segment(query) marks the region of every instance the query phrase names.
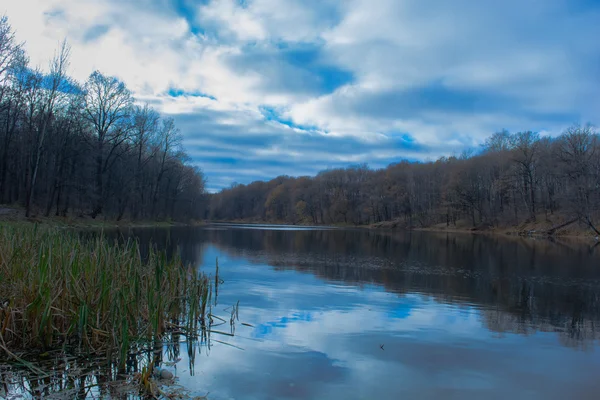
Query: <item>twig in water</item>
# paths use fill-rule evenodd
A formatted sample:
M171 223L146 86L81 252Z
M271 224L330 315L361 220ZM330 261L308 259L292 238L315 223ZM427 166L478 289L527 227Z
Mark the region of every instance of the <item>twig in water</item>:
M213 341L226 345L236 348L240 350L244 351L246 350L238 346L228 343L214 339L213 340Z
M209 317L215 318L221 320L222 322L226 322L226 320L224 320L224 319L217 316L213 314L209 314Z
M236 336L233 334L220 331L210 330L207 332L212 333L214 333L223 335L232 337Z

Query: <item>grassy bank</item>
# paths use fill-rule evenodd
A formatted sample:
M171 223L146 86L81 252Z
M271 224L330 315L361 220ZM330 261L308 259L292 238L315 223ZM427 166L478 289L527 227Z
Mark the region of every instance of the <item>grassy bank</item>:
M29 224L2 224L0 228L0 360L21 360L33 352L42 353L54 349L70 349L75 353L102 354L123 364L132 346L154 343L174 329L188 335L197 335L204 323L212 291L211 281L208 277L182 265L178 258L169 260L163 253L151 251L147 257L142 257L135 241L120 244L107 242L104 238L83 239L74 233L52 227Z
M203 225L203 221L194 221L184 222L168 220L131 220L127 219L117 220L104 219L100 217L94 218L87 216L77 216L71 215L66 217L58 216L49 216L47 217L38 215L30 217L25 217L25 210L19 207L6 206L0 205L0 224L5 223L32 223L40 225L46 225L70 227L99 229L104 228L134 228L157 227L184 226L196 226Z

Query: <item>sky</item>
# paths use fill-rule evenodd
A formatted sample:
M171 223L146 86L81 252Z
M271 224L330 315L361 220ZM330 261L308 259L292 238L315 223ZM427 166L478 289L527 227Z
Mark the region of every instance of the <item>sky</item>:
M213 192L233 184L269 179L282 175L312 175L321 170L365 163L376 169L401 160L433 160L479 146L492 132L531 130L554 136L573 123L600 122L600 0L138 0L0 0L0 14L5 12L35 66L46 67L60 41L66 37L72 48L70 75L83 82L94 69L123 80L141 103L145 101L175 120L184 138L183 145L192 162L203 169Z

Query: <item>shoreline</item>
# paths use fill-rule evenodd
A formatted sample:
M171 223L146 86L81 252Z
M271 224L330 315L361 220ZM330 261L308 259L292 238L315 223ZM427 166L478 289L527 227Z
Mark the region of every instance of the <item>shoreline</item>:
M93 219L90 217L83 217L39 216L25 217L24 210L18 207L4 206L0 206L0 224L6 223L17 224L37 224L48 225L60 227L100 229L139 228L151 228L185 226L201 226L205 225L205 221L192 221L188 222L172 221L149 221L147 220L133 221L125 219L118 221L99 218Z
M428 227L417 227L409 228L399 225L393 221L388 221L376 224L364 225L339 224L327 225L316 225L312 223L299 223L293 224L281 222L249 221L237 220L226 221L206 221L205 224L256 225L288 226L311 227L338 229L355 229L388 232L392 231L401 232L409 232L413 231L422 232L485 235L530 238L544 238L548 239L557 238L566 238L584 240L589 239L595 241L600 240L594 233L586 229L568 230L569 229L559 230L553 234L548 234L547 231L550 227L545 227L542 222L522 226L522 230L516 227L504 227L474 228L470 226L458 227L449 227L436 225Z
M227 225L260 225L309 227L333 229L354 229L374 231L419 232L488 235L528 238L564 238L599 241L599 237L592 232L584 228L559 230L552 234L547 234L549 221L524 224L519 227L493 227L481 228L469 226L463 226L449 227L437 225L426 227L417 227L409 228L394 221L386 221L375 224L365 225L340 224L322 225L311 223L294 223L239 220L211 221L213 220L184 222L178 221L149 221L145 220L133 221L125 219L120 221L86 217L35 216L26 218L22 208L11 206L0 206L0 223L22 224L39 224L63 227L92 229L155 228L182 227L193 227L222 224Z

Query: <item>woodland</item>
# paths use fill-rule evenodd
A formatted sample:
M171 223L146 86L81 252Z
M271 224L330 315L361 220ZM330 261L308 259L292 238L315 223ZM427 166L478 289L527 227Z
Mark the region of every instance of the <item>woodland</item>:
M70 48L66 42L59 45L47 68L32 67L23 46L17 39L6 16L0 19L0 204L17 205L25 209L25 215L102 217L108 219L192 221L199 220L315 224L373 225L389 223L403 228L422 228L440 225L451 227L466 223L473 228L511 226L542 221L549 222L548 234L574 223L600 236L600 136L592 125L571 125L559 136L544 136L532 131L510 132L503 130L492 134L478 150L427 162L401 161L381 169L371 169L365 164L323 171L313 177L280 176L271 180L234 185L214 194L207 194L204 174L184 152L181 135L172 118L162 116L148 104L139 104L125 84L117 78L94 70L85 82L78 82L69 75Z
M590 125L573 125L557 137L542 136L532 131L511 133L505 130L492 134L478 151L466 152L459 156L443 157L433 162L414 162L402 161L377 170L361 165L323 171L314 177L297 177L281 176L267 182L254 182L248 185L234 185L210 198L209 219L315 224L371 225L394 221L393 226L409 228L424 228L440 225L453 228L460 221L473 228L483 228L517 226L526 223L550 222L547 234L575 223L596 234L600 234L598 227L600 204L600 144L598 132Z
M59 45L47 69L31 66L23 45L17 39L7 17L0 19L0 204L23 206L26 215L61 216L71 215L120 220L125 217L134 220L190 220L204 217L206 196L204 175L201 170L191 164L181 145L181 136L172 118L164 118L148 104L139 104L125 84L117 78L94 70L85 82L79 82L69 76L70 46L65 42Z

